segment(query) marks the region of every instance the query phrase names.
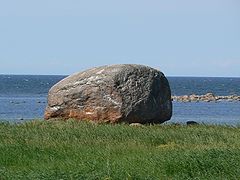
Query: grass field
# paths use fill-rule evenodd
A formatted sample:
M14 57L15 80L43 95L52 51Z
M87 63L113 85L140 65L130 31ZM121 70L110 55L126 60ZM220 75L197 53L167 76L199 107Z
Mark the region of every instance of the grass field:
M0 179L90 179L198 179L240 179L240 127L214 126L206 126L202 125L192 126L168 125L154 125L139 127L134 127L124 124L119 124L115 125L105 124L98 125L85 122L76 122L71 120L66 122L56 121L36 121L20 124L12 124L0 123Z

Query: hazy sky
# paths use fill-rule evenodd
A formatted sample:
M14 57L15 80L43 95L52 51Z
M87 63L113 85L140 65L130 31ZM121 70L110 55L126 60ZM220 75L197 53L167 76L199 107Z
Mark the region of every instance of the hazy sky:
M131 63L148 65L159 69L169 76L240 76L240 0L121 0L117 1L111 0L17 0L0 0L0 74L70 74L91 67L108 64Z

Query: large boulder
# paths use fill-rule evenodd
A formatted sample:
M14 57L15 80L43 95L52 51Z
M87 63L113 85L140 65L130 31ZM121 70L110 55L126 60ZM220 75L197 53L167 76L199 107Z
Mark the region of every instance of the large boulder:
M74 74L64 79L52 87L49 92L48 99L48 104L45 113L45 119L56 118L73 118L81 120L89 120L97 122L107 122L114 123L118 122L135 123L162 123L170 119L172 115L172 108L171 93L168 81L162 72L146 66L125 64L126 65L118 65L106 66L95 68L82 72Z

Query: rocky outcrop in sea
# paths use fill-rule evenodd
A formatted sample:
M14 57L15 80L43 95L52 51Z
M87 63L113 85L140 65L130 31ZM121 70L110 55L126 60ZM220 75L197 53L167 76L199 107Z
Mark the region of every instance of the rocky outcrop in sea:
M212 93L208 93L204 95L198 95L194 94L190 95L176 96L172 96L172 100L174 101L181 102L197 102L201 101L206 102L210 102L227 101L240 101L240 96L236 95L223 96L219 96L215 95Z

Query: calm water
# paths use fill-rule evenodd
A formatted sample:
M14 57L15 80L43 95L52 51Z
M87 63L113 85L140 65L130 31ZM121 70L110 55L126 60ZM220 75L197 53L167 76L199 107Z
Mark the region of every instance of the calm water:
M39 118L43 118L44 111L47 101L47 93L51 86L65 77L66 76L41 76L19 75L0 75L0 117L1 121L17 122L21 122ZM192 120L209 124L224 124L235 125L240 124L240 102L214 102L208 103L204 102L194 103L188 103L174 102L173 118L168 122L185 122L189 120ZM199 94L205 94L209 92L212 92L217 95L231 95L233 94L240 95L240 78L213 78L179 77L168 77L169 82L172 90L172 95Z

